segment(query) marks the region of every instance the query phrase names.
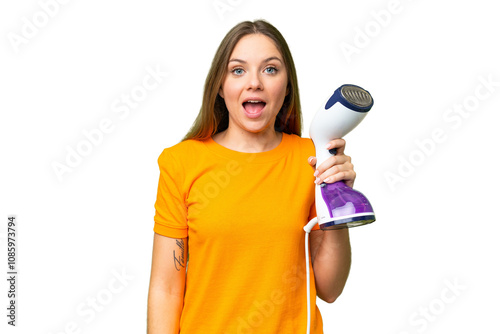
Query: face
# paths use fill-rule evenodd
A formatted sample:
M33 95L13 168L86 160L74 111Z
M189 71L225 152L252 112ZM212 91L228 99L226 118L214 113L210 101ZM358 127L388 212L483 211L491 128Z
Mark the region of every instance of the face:
M243 37L236 45L230 57L226 75L219 93L224 100L229 113L229 130L241 130L254 133L265 131L274 131L274 125L276 117L282 106L287 92L287 74L283 58L273 41L267 36L260 34L251 34Z

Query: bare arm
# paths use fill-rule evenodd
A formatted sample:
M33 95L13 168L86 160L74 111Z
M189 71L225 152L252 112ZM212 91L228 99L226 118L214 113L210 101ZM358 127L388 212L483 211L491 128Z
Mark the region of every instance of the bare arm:
M335 301L343 290L349 274L351 263L351 249L348 229L340 230L318 230L310 232L311 248L311 253L317 291L318 296L325 301L331 303ZM319 166L315 170L316 184L327 183L333 183L342 180L351 188L356 177L350 157L344 154L345 144L345 139L334 139L329 144L329 149L333 148L337 148L337 153L326 160ZM317 160L315 157L309 157L308 163L315 169Z
M147 329L147 334L178 334L181 312L183 307L185 286L186 268L188 252L187 243L187 238L181 239L168 238L155 233L154 237L151 274L148 298Z
M318 230L310 232L312 262L315 278L317 294L321 299L329 303L333 303L342 292L347 280L349 274L351 263L351 251L348 228L339 230Z

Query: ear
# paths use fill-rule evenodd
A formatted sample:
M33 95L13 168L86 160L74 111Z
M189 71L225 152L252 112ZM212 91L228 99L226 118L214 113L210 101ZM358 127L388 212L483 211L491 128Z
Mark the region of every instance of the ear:
M224 96L223 91L221 86L219 90L219 95L220 95L223 100L224 98Z

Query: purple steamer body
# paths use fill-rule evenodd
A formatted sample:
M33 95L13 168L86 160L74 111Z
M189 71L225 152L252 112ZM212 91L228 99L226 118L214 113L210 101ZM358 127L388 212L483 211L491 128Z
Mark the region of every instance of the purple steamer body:
M362 193L347 186L342 180L331 184L323 183L321 186L321 191L323 199L329 210L330 216L334 220L319 225L323 231L324 230L339 229L359 226L371 223L375 221L375 216L371 205L367 198Z

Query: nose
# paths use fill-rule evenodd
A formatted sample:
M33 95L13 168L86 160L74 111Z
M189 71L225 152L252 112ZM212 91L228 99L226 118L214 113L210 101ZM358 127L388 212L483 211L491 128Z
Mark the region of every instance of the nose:
M250 90L262 90L263 88L262 79L261 81L260 73L257 71L252 71L252 73L246 78L248 78L247 87Z

